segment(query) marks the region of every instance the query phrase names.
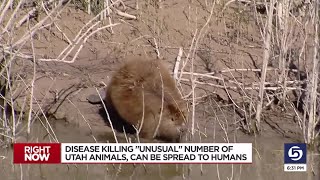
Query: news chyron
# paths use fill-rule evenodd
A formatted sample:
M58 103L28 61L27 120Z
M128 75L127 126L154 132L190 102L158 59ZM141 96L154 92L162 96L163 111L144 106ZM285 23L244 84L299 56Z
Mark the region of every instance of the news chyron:
M37 163L48 164L67 164L84 163L88 164L92 163L97 164L137 164L141 163L146 164L175 164L179 163L188 164L252 164L252 143L16 143L14 146L14 163L23 164L33 164Z
M284 171L291 172L300 172L307 171L307 149L306 144L302 143L287 143L285 144L284 145Z

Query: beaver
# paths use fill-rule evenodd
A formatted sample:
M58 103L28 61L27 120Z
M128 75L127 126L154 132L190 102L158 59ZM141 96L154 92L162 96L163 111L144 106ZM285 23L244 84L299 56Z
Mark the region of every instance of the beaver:
M112 105L122 119L135 128L140 137L147 139L159 138L171 142L179 142L186 129L187 103L183 99L177 88L175 81L171 76L166 65L161 60L153 60L140 57L136 57L127 61L114 73L106 90L105 101Z

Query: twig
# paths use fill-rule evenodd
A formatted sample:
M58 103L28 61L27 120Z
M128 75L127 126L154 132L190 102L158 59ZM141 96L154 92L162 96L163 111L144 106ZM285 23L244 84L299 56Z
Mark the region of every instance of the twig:
M9 1L3 1L3 5L2 3L3 6L5 2L7 2L7 4L3 7L5 8L0 10L2 10L2 13L0 15L0 24L4 23L2 22L4 18L7 13L7 11L12 4L13 2L13 0L7 0Z
M17 28L21 27L24 23L28 21L33 15L36 15L34 14L38 11L34 8L31 10L22 18L21 19L15 26Z
M52 61L68 63L74 63L75 59L77 58L79 53L83 47L83 46L90 37L99 31L100 31L107 28L115 26L120 24L121 23L117 23L115 24L107 25L96 29L96 30L93 31L84 38L81 45L80 46L72 59L73 60L65 60L65 59L70 52L71 54L71 52L75 46L73 46L73 48L69 50L69 52L61 59L48 59L40 58L39 61L44 61L48 62Z
M160 53L157 42L155 38L153 38L155 46L155 50L157 54L157 57L160 58Z
M31 130L31 122L32 114L33 104L33 100L34 86L36 75L36 56L34 47L33 38L31 34L30 28L27 29L29 29L31 45L32 49L33 59L33 74L30 87L30 91L29 104L29 109L27 123L28 121L27 125L28 123L27 133L30 134ZM28 22L28 26L30 25Z
M50 18L53 23L56 27L58 31L62 34L69 44L71 44L72 43L70 39L68 37L61 29L57 23L55 23L55 21L50 15L47 9L46 8L44 3L43 2L42 0L41 5L42 3L42 7L47 15L48 16L50 16Z
M103 7L107 10L104 10L107 12L108 16L109 24L113 24L111 19L110 12L109 0L105 0L106 3L103 4L106 4L107 7ZM113 28L111 26L110 28L111 34L114 34Z
M226 89L231 89L236 90L240 88L237 86L227 86L219 85L207 82L202 82L195 80L195 83L203 85L208 85L214 87L220 88L223 89L228 88ZM265 87L264 89L266 90L275 91L283 88L281 87ZM249 86L245 87L242 87L243 89L248 90L258 90L261 88L259 87L254 87ZM306 91L302 88L298 87L287 87L287 90L297 90ZM181 81L190 82L190 80L185 78L181 78ZM317 95L320 95L320 93L317 93Z
M13 24L15 19L17 15L18 10L19 11L22 4L22 2L23 4L25 0L20 0L17 6L11 16L7 23L6 27L3 29L3 32L11 31L8 29L11 28L12 24Z
M113 133L114 138L116 142L117 144L118 142L118 141L115 131L113 127L112 120L111 122L110 116L107 109L103 99L102 98L100 94L98 89L96 88L95 87L97 94L98 94L101 101L104 109L106 113L108 121L111 127L111 129Z
M161 100L161 106L159 118L159 121L154 132L153 137L156 137L157 133L158 135L158 130L160 126L162 120L164 105L164 84L161 72L160 71L159 69L159 74L161 81L161 93L162 93L161 97L162 95Z
M267 66L270 55L270 42L272 30L273 10L274 10L273 5L274 7L274 0L271 0L269 10L267 22L267 28L264 33L265 37L264 45L265 47L264 52L263 65L262 69L260 86L259 93L259 101L257 104L256 122L257 121L256 127L258 131L260 131L261 125L260 126L261 120L261 114L263 102L263 98L265 89L265 83L267 70Z
M52 22L47 25L44 25L44 24L48 19L52 17L52 15L58 11L62 6L62 1L60 1L58 5L50 12L48 16L46 16L39 22L35 25L17 41L11 46L14 48L21 44L31 38L29 37L34 35L33 34L37 31L38 31L44 27L45 27L52 24Z
M181 48L183 47L179 48L179 51L177 56L176 61L174 68L173 75L174 73L174 77L177 82L178 78L178 72L180 65L181 58L183 53L183 48Z
M119 10L114 7L112 7L110 8L118 14L118 15L126 18L130 20L135 20L138 18L136 16L123 12Z
M316 136L315 138L316 133L316 131L315 133L317 111L319 107L317 107L317 97L318 81L319 75L318 77L319 71L319 51L318 53L319 45L319 36L318 32L319 24L319 14L320 16L319 9L319 2L314 2L314 6L315 6L313 11L314 15L313 22L312 22L314 30L314 40L313 63L311 81L308 86L310 100L309 103L309 110L308 127L307 132L308 130L307 137L307 143L310 144L314 144L315 142Z

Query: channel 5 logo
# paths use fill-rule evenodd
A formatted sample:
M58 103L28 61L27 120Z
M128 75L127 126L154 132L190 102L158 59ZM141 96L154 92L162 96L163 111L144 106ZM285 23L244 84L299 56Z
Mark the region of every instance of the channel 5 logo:
M307 151L306 144L304 143L285 143L284 146L284 163L287 164L306 164Z

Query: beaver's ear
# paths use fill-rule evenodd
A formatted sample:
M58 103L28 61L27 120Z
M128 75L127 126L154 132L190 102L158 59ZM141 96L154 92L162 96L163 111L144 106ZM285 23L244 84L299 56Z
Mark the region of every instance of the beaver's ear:
M175 114L177 110L175 106L173 105L168 105L167 107L170 113L171 114Z
M181 112L180 111L176 106L172 105L168 105L167 107L170 113L173 117L178 118L181 116Z

